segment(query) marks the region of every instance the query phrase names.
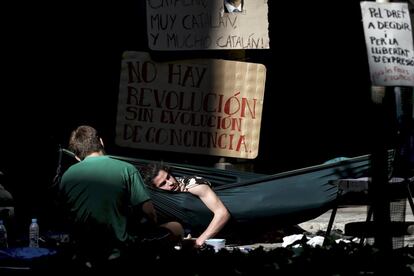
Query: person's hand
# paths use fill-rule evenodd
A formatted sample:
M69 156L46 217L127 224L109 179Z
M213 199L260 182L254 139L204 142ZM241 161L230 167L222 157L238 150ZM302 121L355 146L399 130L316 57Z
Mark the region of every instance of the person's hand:
M187 236L183 238L183 244L190 245L188 244L192 244L194 248L200 249L204 249L206 246L205 241L199 238L192 238L191 234L188 234Z
M195 243L194 247L202 249L203 248L206 246L204 242L205 241L199 238L198 237L195 241Z

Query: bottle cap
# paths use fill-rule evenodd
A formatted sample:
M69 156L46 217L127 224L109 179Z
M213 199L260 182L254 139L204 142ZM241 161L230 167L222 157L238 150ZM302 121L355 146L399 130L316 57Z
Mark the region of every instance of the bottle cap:
M31 222L32 220L32 223L36 223L37 221L37 219L36 218L32 218Z

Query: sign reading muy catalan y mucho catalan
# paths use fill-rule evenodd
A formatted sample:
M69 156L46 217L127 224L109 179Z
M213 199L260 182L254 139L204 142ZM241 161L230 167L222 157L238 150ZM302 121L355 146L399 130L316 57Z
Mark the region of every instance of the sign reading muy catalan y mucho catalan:
M158 0L147 0L146 4L147 18L147 31L149 48L153 50L196 50L219 49L269 49L268 20L268 9L267 0L243 0L240 8L240 12L230 12L226 7L225 0L208 0L186 1Z
M124 52L122 63L117 116L116 137L116 143L121 146L134 148L211 155L252 159L256 157L258 152L266 72L265 66L261 64L214 59L173 61L169 62L154 62L147 52Z

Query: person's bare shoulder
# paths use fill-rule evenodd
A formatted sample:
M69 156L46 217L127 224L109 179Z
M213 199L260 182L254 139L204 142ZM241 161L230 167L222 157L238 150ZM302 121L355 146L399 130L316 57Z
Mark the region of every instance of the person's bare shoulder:
M197 185L192 185L192 186L187 188L187 191L191 193L200 197L208 193L212 190L210 186L205 184L195 184Z

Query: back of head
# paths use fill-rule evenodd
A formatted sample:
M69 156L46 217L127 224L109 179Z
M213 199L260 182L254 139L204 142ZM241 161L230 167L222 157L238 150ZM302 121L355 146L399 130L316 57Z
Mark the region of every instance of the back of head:
M69 150L73 152L76 156L82 160L87 156L94 152L103 152L104 148L99 137L96 129L90 126L83 125L72 131L69 141Z

